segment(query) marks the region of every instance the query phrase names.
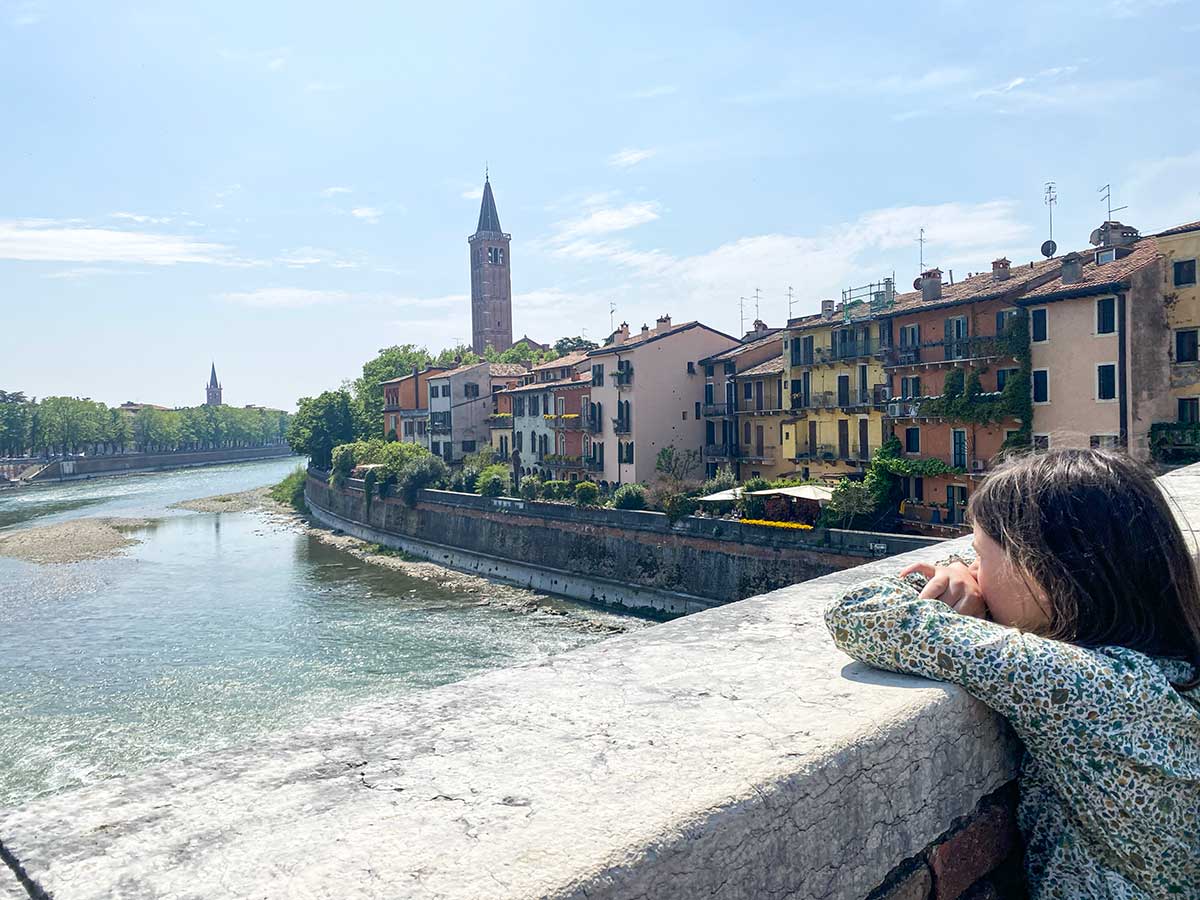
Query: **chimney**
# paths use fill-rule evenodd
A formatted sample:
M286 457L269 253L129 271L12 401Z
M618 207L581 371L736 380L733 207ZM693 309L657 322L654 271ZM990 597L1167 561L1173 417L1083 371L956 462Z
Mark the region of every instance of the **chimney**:
M922 300L927 302L940 299L942 294L942 289L941 270L934 268L923 273L920 278L921 286Z
M625 343L629 339L630 335L629 326L627 322L622 322L614 334L614 343L619 344Z
M832 319L834 312L834 301L831 299L826 299L821 301L821 316L825 319Z
M1004 257L1002 257L992 262L992 276L994 281L1000 281L1007 280L1010 276L1010 271L1011 261Z
M644 338L648 337L650 333L650 329L648 325L644 323L641 328L640 338Z
M1082 265L1083 259L1082 255L1077 252L1071 252L1063 256L1061 274L1061 280L1063 284L1073 284L1082 280Z
M671 317L665 313L656 320L656 330L668 330L671 326Z
M1140 234L1136 228L1124 225L1118 221L1107 221L1091 233L1090 242L1095 246L1100 246L1105 248L1130 246L1140 238Z
M761 335L768 331L769 329L765 322L760 319L756 319L753 324L753 331L755 335Z

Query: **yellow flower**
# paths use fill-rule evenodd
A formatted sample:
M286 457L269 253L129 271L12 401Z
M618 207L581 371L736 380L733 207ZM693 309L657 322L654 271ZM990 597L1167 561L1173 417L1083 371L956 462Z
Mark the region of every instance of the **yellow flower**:
M741 522L747 524L795 530L812 530L813 526L806 524L794 522L752 519L742 519Z

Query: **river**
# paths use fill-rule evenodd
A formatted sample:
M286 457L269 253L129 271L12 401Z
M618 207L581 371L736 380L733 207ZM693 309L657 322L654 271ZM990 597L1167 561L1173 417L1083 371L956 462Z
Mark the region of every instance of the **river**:
M604 638L604 632L587 625L646 624L568 601L539 596L537 608L564 615L525 614L487 603L479 592L450 589L359 559L266 512L200 513L168 508L172 503L274 484L297 465L294 458L85 482L0 493L0 530L24 529L91 515L149 519L133 536L140 541L113 558L47 566L0 557L0 809L40 795L131 772L181 754L252 742L257 735L336 713L356 703L383 700L466 677L484 670L536 660Z

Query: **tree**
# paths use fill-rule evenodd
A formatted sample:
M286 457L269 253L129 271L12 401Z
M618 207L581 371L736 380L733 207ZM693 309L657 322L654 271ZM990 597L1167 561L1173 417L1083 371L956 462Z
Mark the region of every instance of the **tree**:
M481 361L480 357L468 346L461 344L454 347L442 350L436 357L433 364L440 367L446 368L473 364Z
M573 337L563 337L557 340L554 345L554 349L560 357L576 351L597 349L598 345L594 342L587 340L580 336Z
M673 445L661 448L656 459L656 471L665 477L678 482L687 482L698 470L701 463L699 451L695 449L677 450Z
M346 390L326 391L314 398L300 398L297 413L292 417L287 433L288 443L295 452L309 456L314 466L327 469L331 463L331 455L334 447L353 441L355 437L350 395Z
M868 485L861 481L853 481L843 478L834 489L827 507L828 514L841 521L841 527L847 528L856 517L867 516L875 511L876 498Z

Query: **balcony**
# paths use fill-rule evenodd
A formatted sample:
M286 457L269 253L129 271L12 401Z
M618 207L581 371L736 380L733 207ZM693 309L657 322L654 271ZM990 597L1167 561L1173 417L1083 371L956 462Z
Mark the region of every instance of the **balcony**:
M588 415L581 417L581 429L591 434L601 434L603 431L603 421L601 417Z
M704 461L720 461L729 459L732 454L732 449L730 445L726 444L714 444L712 445L705 445L703 449L703 457Z
M583 463L584 467L587 471L598 472L603 472L604 468L603 461L593 457L585 457Z
M837 448L834 444L818 444L811 448L809 456L813 459L832 461L838 459Z
M632 388L634 373L632 366L628 365L608 374L612 380L613 386L620 390L627 390Z
M711 416L716 417L722 417L730 414L731 404L725 403L712 403L710 404L704 404L702 408L702 414L707 417Z
M814 351L801 349L792 353L790 357L790 365L794 367L805 366L811 366L815 364L815 359L816 355Z
M612 419L614 434L629 434L631 431L631 422L627 419L616 418Z
M910 366L919 364L921 360L921 347L917 346L892 347L885 355L884 360L885 366L889 367Z
M738 450L737 454L737 458L740 462L773 464L775 459L774 448L743 448Z
M430 417L430 432L436 434L443 434L450 433L452 429L451 419L449 413L432 413Z
M579 414L573 414L570 413L566 414L553 416L552 427L559 430L576 431L585 429L588 420L587 420Z
M590 457L586 458L580 455L547 454L544 458L544 462L552 467L564 469L581 469L585 468L585 462L590 461Z
M834 362L879 356L888 349L888 345L882 344L876 339L867 339L855 341L839 342L829 348L822 348L828 351L829 361Z
M1000 357L1013 357L1015 350L1012 337L1008 334L999 336L982 336L925 342L916 346L904 346L886 349L884 363L886 367L950 365L971 360L990 359Z
M489 426L494 429L501 428L511 428L513 421L513 417L511 413L497 413L488 417L487 422Z

